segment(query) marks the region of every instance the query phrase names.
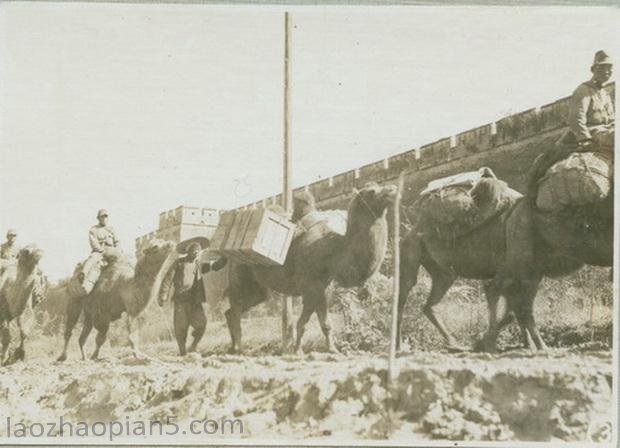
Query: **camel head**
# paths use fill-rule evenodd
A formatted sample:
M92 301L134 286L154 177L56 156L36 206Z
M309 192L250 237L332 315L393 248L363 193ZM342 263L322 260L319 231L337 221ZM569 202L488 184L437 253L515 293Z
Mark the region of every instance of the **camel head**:
M175 253L175 243L154 238L144 250L142 254L139 258L136 265L136 275L146 275L152 278L157 274L161 267L172 254Z
M43 251L33 244L29 244L20 250L18 257L18 269L29 273L33 271L36 267L41 259L43 255Z
M294 222L296 222L309 213L316 210L316 202L314 197L311 193L306 191L302 191L302 192L294 196L293 201L293 212L291 220Z
M355 191L355 196L349 206L349 217L356 217L356 219L348 219L348 223L353 223L365 215L368 219L375 220L384 218L388 207L395 202L397 194L397 187L393 185L388 185L382 186L374 182L367 183L361 190Z
M398 191L396 187L391 185L381 186L375 183L370 183L356 193L349 206L345 238L344 251L340 254L335 274L335 278L340 285L344 287L359 286L378 270L382 263L386 253L388 237L388 226L386 214L388 207L393 204L397 196Z

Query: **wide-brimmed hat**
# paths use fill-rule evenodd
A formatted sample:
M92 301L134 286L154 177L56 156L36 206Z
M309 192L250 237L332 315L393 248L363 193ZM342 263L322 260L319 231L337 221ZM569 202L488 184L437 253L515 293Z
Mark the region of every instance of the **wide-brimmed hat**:
M201 250L208 248L210 243L208 238L203 237L195 237L179 242L176 246L177 253L184 254L188 253L191 246L198 245Z

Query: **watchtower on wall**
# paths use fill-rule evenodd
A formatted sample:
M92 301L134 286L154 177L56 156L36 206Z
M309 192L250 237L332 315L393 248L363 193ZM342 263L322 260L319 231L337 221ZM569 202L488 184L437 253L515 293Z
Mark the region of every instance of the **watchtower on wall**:
M136 248L136 256L139 256L151 240L156 239L177 242L199 236L211 239L219 221L220 211L210 208L205 208L189 206L180 206L174 209L159 213L159 225L157 230L144 235L137 238L135 242Z

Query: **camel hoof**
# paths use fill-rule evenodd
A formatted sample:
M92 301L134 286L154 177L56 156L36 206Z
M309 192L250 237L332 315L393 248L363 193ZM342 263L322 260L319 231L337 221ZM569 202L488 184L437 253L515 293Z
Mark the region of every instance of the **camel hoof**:
M57 362L62 362L66 361L67 357L65 353L61 354L57 359Z
M341 351L336 348L335 346L331 346L330 348L329 346L327 352L331 354L341 354Z
M6 362L6 365L10 365L16 363L17 361L24 360L25 356L25 352L22 348L18 348L10 355Z
M497 348L494 342L491 342L483 338L475 343L474 347L474 351L476 352L489 353L497 353Z

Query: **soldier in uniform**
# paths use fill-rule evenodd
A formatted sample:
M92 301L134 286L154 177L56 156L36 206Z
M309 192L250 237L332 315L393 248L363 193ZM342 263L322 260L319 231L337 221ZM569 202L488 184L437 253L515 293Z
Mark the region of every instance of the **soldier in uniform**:
M17 236L17 232L13 229L8 230L6 237L7 241L0 245L0 274L4 273L7 267L15 264L18 256L19 250L15 242Z
M9 229L6 235L7 241L0 246L0 259L12 262L16 260L19 250L15 242L17 238L17 232L13 229Z
M206 300L202 276L208 272L220 270L225 266L227 261L223 258L202 264L199 255L201 248L200 243L192 243L187 250L187 254L178 258L163 282L161 294L159 300L159 305L163 306L163 301L172 294L172 300L174 304L174 315L173 319L175 336L178 344L180 355L183 356L187 353L186 344L187 335L190 325L193 329L193 341L189 349L190 352L195 351L199 342L204 334L206 327L206 316L202 305Z
M106 210L100 209L97 214L98 224L92 227L89 232L89 239L92 251L95 252L102 253L106 247L119 247L119 241L112 227L107 224L108 214Z
M89 241L91 248L91 254L83 264L80 271L79 278L82 289L79 294L87 294L91 291L99 277L102 269L105 267L104 252L109 248L115 248L119 247L119 241L113 228L107 224L108 214L106 210L100 209L97 214L98 224L91 227L89 233Z
M595 133L602 131L612 132L615 119L614 106L608 91L604 88L611 76L613 67L612 60L603 50L596 52L591 68L592 78L578 86L571 97L568 119L569 131L562 140L563 144L584 146L597 140Z

